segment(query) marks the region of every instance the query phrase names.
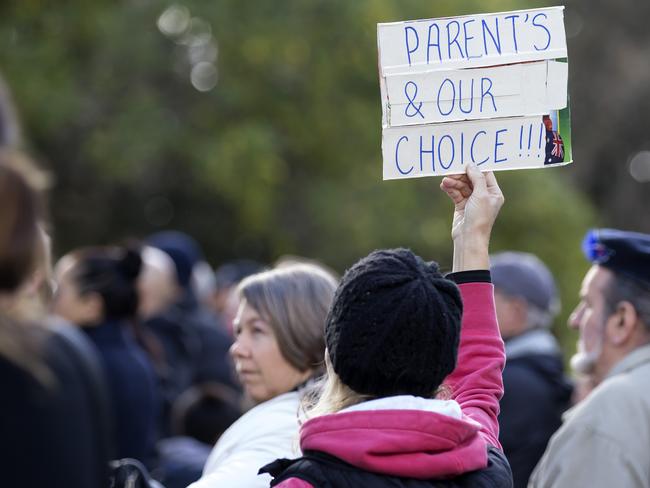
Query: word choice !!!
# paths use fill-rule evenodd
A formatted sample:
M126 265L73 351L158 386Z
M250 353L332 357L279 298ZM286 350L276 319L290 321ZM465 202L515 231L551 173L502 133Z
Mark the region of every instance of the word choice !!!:
M480 166L486 165L494 169L512 169L515 163L525 167L527 163L532 164L543 163L545 152L545 133L543 125L538 117L486 121L481 124L454 123L449 124L385 129L383 145L385 177L398 178L421 176L429 176L461 171L465 164L472 162Z

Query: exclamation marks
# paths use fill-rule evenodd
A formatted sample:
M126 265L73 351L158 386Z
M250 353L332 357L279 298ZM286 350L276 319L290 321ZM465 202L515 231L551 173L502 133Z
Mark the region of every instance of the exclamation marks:
M530 159L531 154L533 135L533 124L529 124L527 132L528 132L527 143L526 147L524 147L525 139L525 129L526 129L524 125L520 126L519 143L519 157L522 158L524 157L524 152L526 151L525 157ZM540 123L539 132L537 148L537 159L539 160L544 152L544 124Z

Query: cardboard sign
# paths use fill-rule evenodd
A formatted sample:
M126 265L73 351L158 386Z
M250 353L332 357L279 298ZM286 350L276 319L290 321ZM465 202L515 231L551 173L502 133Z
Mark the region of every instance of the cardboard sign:
M379 67L382 108L384 179L404 178L462 173L466 162L473 161L491 170L535 168L570 163L570 120L567 95L568 73L566 42L563 21L563 6L513 12L378 24Z

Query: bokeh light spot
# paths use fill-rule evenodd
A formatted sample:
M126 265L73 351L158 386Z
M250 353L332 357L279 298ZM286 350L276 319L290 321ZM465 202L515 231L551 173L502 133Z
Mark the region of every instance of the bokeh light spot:
M191 75L191 84L198 90L204 92L211 90L216 86L218 77L216 67L213 63L207 62L199 62L192 68Z
M184 34L190 25L190 11L186 7L178 5L172 5L163 12L160 16L157 23L158 29L165 35L169 37L178 37Z
M629 167L629 171L631 175L636 181L641 182L646 182L650 181L650 151L645 150L641 151L634 155L630 162Z

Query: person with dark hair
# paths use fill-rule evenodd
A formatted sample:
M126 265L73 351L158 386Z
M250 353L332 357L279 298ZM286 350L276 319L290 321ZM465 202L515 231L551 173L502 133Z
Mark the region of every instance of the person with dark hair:
M207 445L211 448L232 423L236 421L242 414L242 408L239 393L224 385L207 384L190 388L177 400L172 411L173 431L175 435L189 436Z
M56 266L58 284L53 307L55 313L68 321L81 327L97 348L101 357L109 389L115 420L117 449L116 458L135 458L149 466L153 462L160 406L160 397L153 367L135 340L130 322L134 320L138 305L136 281L141 265L139 251L117 248L88 248L75 251L63 257Z
M553 275L543 262L534 255L522 252L506 251L491 256L491 273L495 291L495 303L500 331L505 341L506 363L503 374L504 395L500 403L501 410L499 418L500 428L499 438L512 469L515 488L525 488L532 472L542 455L550 438L560 426L562 413L570 406L572 386L565 376L561 349L550 329L561 307Z
M569 318L569 327L579 331L578 351L571 360L571 366L579 374L587 375L595 387L584 400L564 414L564 424L551 439L545 453L533 474L529 487L650 487L650 378L650 235L610 229L599 229L588 232L583 243L583 251L592 265L584 278L580 292L580 301Z
M489 269L488 244L492 226L504 199L492 173L483 174L474 166L468 166L466 175L444 177L441 186L455 204L452 234L454 245L453 274L443 277L436 262L427 263L407 249L377 250L353 265L342 278L327 318L325 361L328 375L319 398L306 412L308 420L301 426L300 443L304 455L296 460L281 459L262 468L260 473L269 473L275 478L271 484L280 488L374 487L512 487L511 472L498 440L498 401L503 392L501 373L504 362L504 351L497 324Z
M193 271L196 265L202 261L202 252L197 242L188 235L177 231L164 231L150 236L147 240L147 245L165 253L173 263L173 279L172 288L168 296L169 302L156 313L143 322L143 327L154 335L162 346L167 365L161 379L163 387L164 405L161 427L162 438L171 434L171 409L173 404L180 395L190 387L206 383L224 384L236 390L240 390L228 353L232 340L219 322L219 318L200 304L192 285Z
M213 446L221 436L242 414L240 393L226 386L212 383L192 387L184 392L176 401L172 409L172 437L161 440L158 444L160 463L156 475L166 488L184 488L201 477L201 473Z
M49 244L40 224L44 207L33 181L38 172L27 159L13 153L1 152L0 157L0 383L4 387L0 406L0 462L2 486L32 488L47 486L58 486L70 488L108 487L108 463L113 454L108 421L104 409L105 387L98 373L99 364L92 348L81 334L66 324L52 323L45 315L47 293L40 293L39 289L47 274Z

